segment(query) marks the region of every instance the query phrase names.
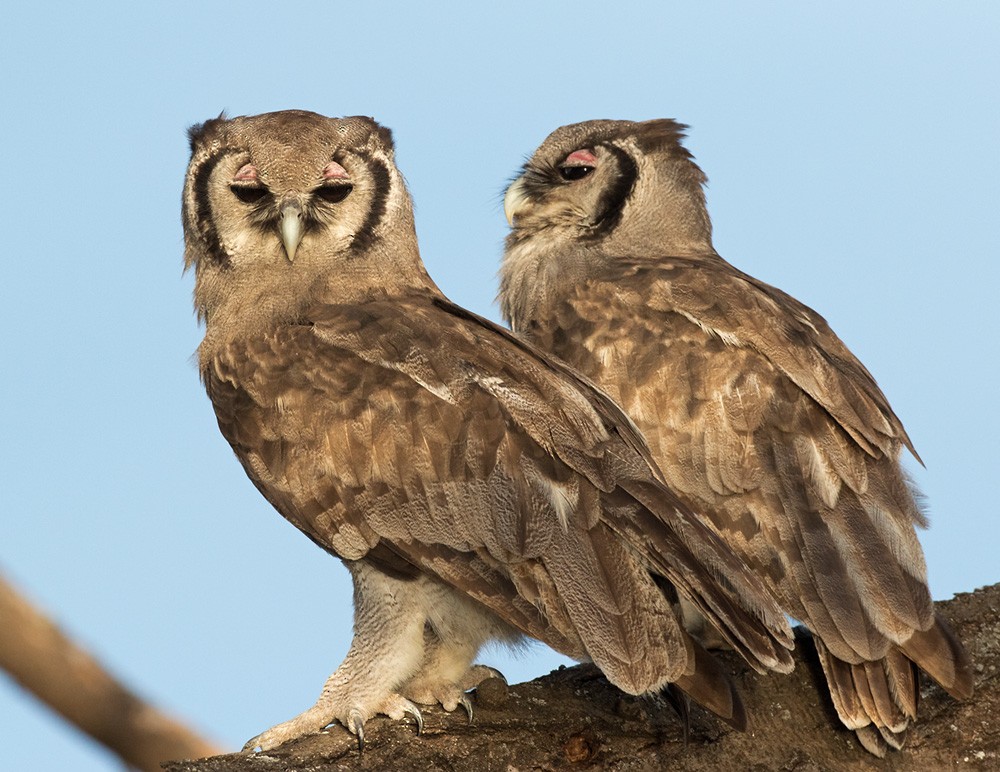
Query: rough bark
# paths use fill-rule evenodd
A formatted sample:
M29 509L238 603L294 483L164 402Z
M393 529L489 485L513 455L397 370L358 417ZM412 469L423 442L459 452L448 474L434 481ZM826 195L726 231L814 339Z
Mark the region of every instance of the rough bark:
M736 732L693 705L687 739L680 718L666 703L627 697L609 684L592 665L564 668L531 682L506 689L500 681L486 682L476 696L475 722L468 726L462 715L427 709L424 735L417 737L411 724L380 718L366 724L366 748L360 756L354 739L339 725L258 756L232 755L164 765L169 772L251 772L408 769L489 772L496 770L789 770L816 772L823 770L934 770L947 768L1000 769L1000 583L937 604L971 652L976 673L976 694L971 700L958 704L930 681L923 681L920 717L903 750L880 760L866 753L834 717L810 642L803 634L796 652L797 668L790 676L754 674L735 655L720 654L741 690L752 723L747 733Z
M164 760L181 756L197 756L219 752L217 748L177 721L158 710L118 681L98 661L68 638L55 624L0 576L0 667L22 686L80 730L107 747L131 767L146 770L158 770Z

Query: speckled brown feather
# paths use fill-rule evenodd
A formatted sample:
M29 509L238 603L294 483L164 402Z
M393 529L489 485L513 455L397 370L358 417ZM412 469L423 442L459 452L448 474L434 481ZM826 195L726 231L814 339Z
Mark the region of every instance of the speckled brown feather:
M768 616L768 597L737 574L722 581L755 612L751 616L719 589L712 570L741 571L710 533L666 492L644 464L634 430L622 416L615 425L610 402L501 331L460 311L453 315L443 298L415 297L351 306L318 306L301 321L247 344L233 344L215 357L204 376L223 431L255 483L276 507L314 540L344 558L358 559L381 543L413 565L463 589L521 630L577 657L590 656L607 670L620 661L618 679L641 693L660 680L657 648L683 663L683 646L660 594L645 575L650 569L668 575L726 628L740 650L770 667L783 667L785 651L760 632L753 615ZM562 526L540 494L551 482L575 486L580 503ZM655 516L621 489L640 482L650 487ZM533 587L541 582L559 602L539 615L544 595ZM640 621L660 617L664 630L648 630ZM772 615L767 623L780 631L780 621Z

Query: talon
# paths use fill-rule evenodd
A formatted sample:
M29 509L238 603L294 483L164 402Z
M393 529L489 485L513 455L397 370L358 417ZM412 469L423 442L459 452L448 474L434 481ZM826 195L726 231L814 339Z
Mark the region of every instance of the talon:
M364 721L362 715L358 710L354 709L349 712L347 726L349 730L356 734L359 753L363 753L365 744L364 727Z
M459 701L460 703L467 713L468 717L468 723L471 724L473 723L473 706L467 694L463 694Z
M411 703L404 707L404 711L413 717L416 725L416 732L418 736L422 735L424 727L424 723L422 714L416 706Z

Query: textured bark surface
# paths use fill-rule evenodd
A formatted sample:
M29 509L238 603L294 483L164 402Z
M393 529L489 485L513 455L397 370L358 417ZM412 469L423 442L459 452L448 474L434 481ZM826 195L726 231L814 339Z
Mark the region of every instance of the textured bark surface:
M354 739L339 725L255 757L236 754L164 765L171 772L251 772L408 769L489 772L496 770L799 770L875 770L1000 769L1000 587L999 583L937 604L970 651L976 674L976 695L965 703L954 702L932 682L923 681L919 720L904 749L880 761L862 750L852 734L840 726L829 703L810 640L801 640L796 652L797 669L790 675L758 676L732 654L719 654L741 690L751 723L747 733L736 732L693 705L686 742L683 723L667 703L623 696L590 665L561 669L529 683L506 688L498 681L486 682L475 696L475 722L469 726L462 715L427 708L423 736L416 736L411 723L374 719L366 725L366 749L360 756ZM248 737L260 728L248 727Z

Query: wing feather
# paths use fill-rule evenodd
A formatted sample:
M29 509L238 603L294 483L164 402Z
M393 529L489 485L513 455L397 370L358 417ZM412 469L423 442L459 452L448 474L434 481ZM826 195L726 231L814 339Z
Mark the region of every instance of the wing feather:
M701 604L750 657L770 666L788 666L789 628L770 595L709 529L695 520L682 528L676 524L679 501L662 485L641 434L609 398L565 366L545 358L507 332L438 298L378 300L361 306L319 306L302 323L280 327L259 341L235 342L218 353L204 375L224 433L257 486L282 513L322 547L355 560L375 551L389 564L388 555L459 588L517 628L575 657L594 659L619 686L637 693L656 688L690 670L692 649L651 573L679 561L686 567L682 590L712 597ZM622 485L637 479L657 493L645 507L633 502L657 537L622 542L607 520L608 494L624 495ZM684 558L651 554L651 543L680 550ZM708 568L690 557L710 556Z
M916 494L897 461L902 447L917 453L871 374L849 351L820 316L786 294L740 272L716 256L639 261L615 260L569 289L537 315L524 333L543 350L553 351L601 385L627 410L645 434L667 481L688 505L708 516L717 530L760 574L781 599L786 611L806 623L821 642L821 656L839 714L869 746L884 753L886 743L897 747L915 710L914 661L957 694L966 694L970 681L967 657L946 626L934 617L926 579L926 568L914 527L926 525ZM873 721L879 731L865 729Z
M901 641L916 628L931 624L923 558L913 528L924 520L897 469L898 448L910 441L871 376L817 314L780 291L746 276L719 258L672 258L654 262L618 261L562 301L532 329L533 341L559 354L609 390L646 433L669 484L694 508L703 508L718 529L778 590L788 611L811 624L837 654L852 660L884 653L889 641Z

